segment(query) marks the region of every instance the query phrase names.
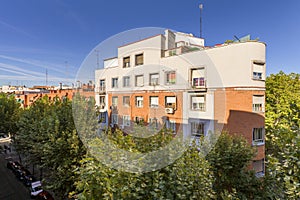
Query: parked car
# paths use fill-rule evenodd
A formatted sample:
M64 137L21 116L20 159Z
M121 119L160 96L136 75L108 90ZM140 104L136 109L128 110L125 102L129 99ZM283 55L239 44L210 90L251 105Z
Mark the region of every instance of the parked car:
M24 185L28 187L31 186L32 183L35 182L36 182L36 178L31 174L28 174L23 176L24 177L22 181L23 181Z
M23 167L22 166L19 162L15 161L8 161L7 164L7 168L12 170L12 172L16 174L18 170L19 170Z
M35 181L37 182L33 182L31 183L30 192L30 197L32 198L36 198L38 194L42 192L43 191L42 186L40 181Z
M36 199L39 200L54 200L54 199L49 192L45 191L43 191L37 195Z

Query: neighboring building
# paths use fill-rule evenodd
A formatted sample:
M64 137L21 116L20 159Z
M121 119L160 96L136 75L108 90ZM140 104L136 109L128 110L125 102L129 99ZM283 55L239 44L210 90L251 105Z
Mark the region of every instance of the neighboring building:
M227 131L231 134L241 134L253 145L257 145L258 153L252 165L258 174L264 173L264 109L265 87L265 43L250 40L243 42L238 42L210 47L204 47L204 39L187 34L166 30L164 35L158 35L119 47L117 57L104 60L104 68L95 71L96 102L100 109L102 122L102 126L118 126L125 131L132 128L136 123L144 123L158 129L163 125L173 130L174 134L182 132L185 138L191 136L197 140L201 135L207 135L209 131Z
M2 86L2 90L0 92L8 93L14 95L16 99L21 105L21 107L25 108L29 106L33 103L38 99L43 97L46 96L51 100L57 97L63 99L61 98L65 98L72 99L75 93L78 92L82 95L86 97L94 97L95 95L95 90L94 85L93 83L90 83L86 84L80 84L80 86L76 87L76 88L60 84L61 85L57 87L51 86L35 86L31 88L28 88L24 86Z

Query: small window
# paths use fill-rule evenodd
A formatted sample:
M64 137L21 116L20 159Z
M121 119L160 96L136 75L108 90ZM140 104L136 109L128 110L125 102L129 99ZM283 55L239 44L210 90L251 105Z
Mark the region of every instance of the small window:
M130 77L128 76L124 76L123 79L123 87L129 87L130 85Z
M130 126L130 116L128 115L124 115L123 118L123 125L126 126Z
M118 115L116 114L112 114L111 117L111 122L114 126L114 124L118 124Z
M139 65L143 65L144 61L143 63L144 59L143 54L139 54L135 56L135 62L137 66Z
M113 96L112 99L112 105L113 107L117 107L118 105L118 97L117 96Z
M252 66L252 73L253 71L252 76L253 80L264 80L264 74L265 62L259 61L253 61Z
M198 68L196 69L192 69L191 72L191 78L192 86L195 87L205 87L205 69L203 68Z
M252 106L253 110L252 108L253 112L264 112L264 95L253 95Z
M151 73L149 78L150 82L149 85L158 85L159 83L159 73L153 73L152 75Z
M112 78L112 88L118 88L118 78Z
M135 76L135 85L136 87L140 87L144 86L144 76L142 75L139 75Z
M176 82L176 72L174 71L168 71L170 72L166 72L166 84L169 85L177 83Z
M158 122L157 118L149 118L149 129L153 131L153 130L157 130L158 128Z
M166 123L166 128L172 131L173 134L177 133L176 132L176 122L175 121L167 120Z
M191 96L191 110L205 111L205 95L198 95L196 96Z
M130 106L130 96L123 96L123 106L128 107Z
M99 96L99 101L100 109L104 109L105 105L105 96Z
M135 103L136 107L141 108L143 107L143 96L136 96L135 99Z
M128 56L129 57L124 57L123 60L123 68L127 68L130 67L130 57Z
M99 123L106 123L106 116L107 112L100 112L99 117Z
M260 145L264 144L264 128L253 128L253 145Z
M194 136L198 137L203 136L204 136L204 124L199 122L192 122L191 125L191 135Z
M144 119L141 117L135 117L135 123L139 125L143 125L144 123Z
M105 91L105 79L101 79L100 82L100 91Z
M264 163L264 159L260 160L257 160L253 161L253 169L255 172L257 177L261 177L264 176L264 167L265 169Z
M165 99L165 108L171 108L176 109L176 97L174 96L166 96Z
M159 101L158 103L159 99L157 96L150 96L150 107L153 108L157 108L159 105Z

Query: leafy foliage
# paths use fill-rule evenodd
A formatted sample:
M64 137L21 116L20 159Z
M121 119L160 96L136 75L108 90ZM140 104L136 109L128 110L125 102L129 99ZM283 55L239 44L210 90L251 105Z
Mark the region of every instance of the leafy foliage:
M278 198L295 199L300 199L300 160L299 162L300 154L300 74L287 74L280 72L267 78L266 83L266 145L267 149L268 163L267 167L269 171L267 175L276 180L275 188Z
M85 149L80 140L75 129L72 114L72 105L70 101L57 98L51 101L46 96L36 101L30 108L29 108L24 111L21 116L18 124L19 126L19 131L17 132L14 145L21 154L26 156L26 158L30 163L38 165L46 170L45 177L45 181L50 189L55 192L57 196L61 198L68 192L73 190L73 183L76 179L73 169L77 166L82 157L85 153Z
M15 99L14 95L10 95L5 93L0 93L0 120L1 118L0 125L0 133L9 133L13 134L16 133L17 129L17 125L20 113L21 112L20 105Z

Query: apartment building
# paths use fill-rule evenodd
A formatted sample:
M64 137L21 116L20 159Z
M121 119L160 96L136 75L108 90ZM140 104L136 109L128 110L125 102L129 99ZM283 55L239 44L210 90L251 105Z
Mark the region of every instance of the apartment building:
M96 103L100 109L101 127L117 126L126 132L132 130L136 124L142 124L146 126L145 130L159 130L163 127L167 127L175 134L182 133L184 137L190 137L197 140L202 136L206 136L209 132L222 131L227 131L231 134L243 135L251 145L257 146L258 153L253 162L253 167L259 175L264 173L264 110L265 88L265 52L266 46L263 42L249 40L242 42L237 42L209 47L204 46L204 39L188 34L166 30L164 34L161 34L118 47L117 52L117 57L108 58L104 61L104 68L95 71L95 93Z

